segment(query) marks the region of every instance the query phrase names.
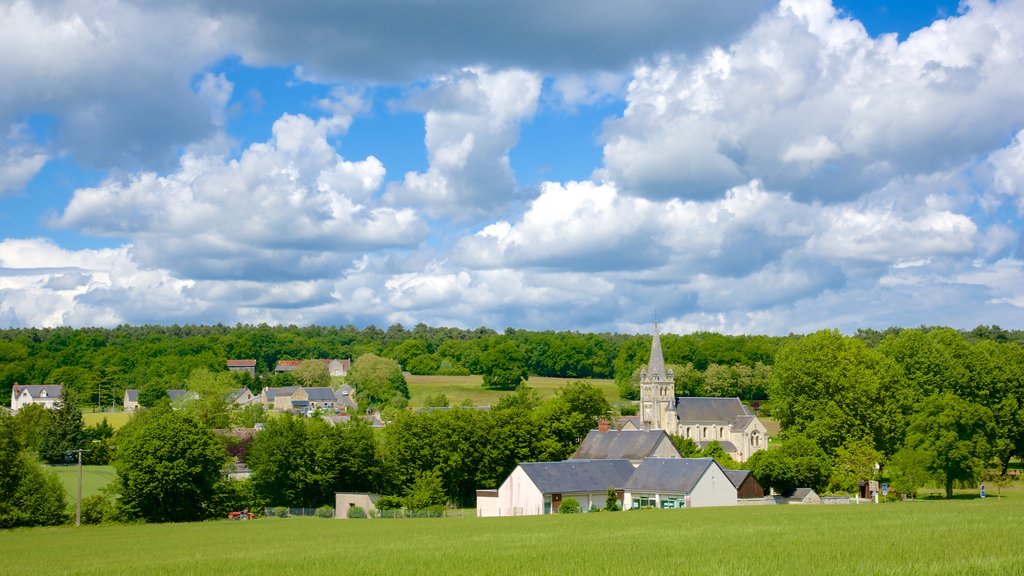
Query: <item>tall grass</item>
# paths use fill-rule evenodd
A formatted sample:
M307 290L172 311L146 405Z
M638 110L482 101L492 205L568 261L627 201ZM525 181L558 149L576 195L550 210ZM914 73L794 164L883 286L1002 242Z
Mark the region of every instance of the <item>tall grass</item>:
M17 530L0 533L0 573L25 575L84 574L467 574L723 574L865 575L870 574L1019 574L1024 537L1016 524L1024 511L1024 497L852 506L777 506L663 511L659 510L520 518L391 520L262 519L248 522L218 521L198 524L118 526Z

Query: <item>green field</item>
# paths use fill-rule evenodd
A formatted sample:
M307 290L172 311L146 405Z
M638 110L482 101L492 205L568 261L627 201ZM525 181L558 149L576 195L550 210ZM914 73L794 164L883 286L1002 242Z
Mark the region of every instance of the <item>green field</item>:
M776 506L629 512L518 518L461 518L404 520L262 519L245 522L216 521L196 524L111 526L20 529L0 533L0 574L35 575L78 574L302 574L690 574L803 574L812 575L907 574L1020 574L1024 535L1016 524L1024 513L1024 498L1016 497L848 506Z
M84 465L82 469L82 498L99 493L100 489L114 480L116 475L112 466L94 466ZM76 464L66 466L48 466L47 468L56 472L65 487L69 502L73 504L76 498L78 475L78 468Z
M109 411L107 412L83 412L83 420L85 426L94 426L106 418L108 422L115 430L120 428L126 424L132 415L132 412L124 412L120 411L116 412Z
M457 405L468 399L475 406L494 406L506 395L512 392L489 390L482 387L482 375L466 376L421 376L413 375L406 377L410 393L410 404L415 407L421 407L425 396L441 393L446 395L451 405ZM553 396L558 388L579 379L570 379L532 376L526 381L526 385L538 392L542 399L547 399ZM614 407L621 402L614 380L606 379L593 379L587 381L598 387Z

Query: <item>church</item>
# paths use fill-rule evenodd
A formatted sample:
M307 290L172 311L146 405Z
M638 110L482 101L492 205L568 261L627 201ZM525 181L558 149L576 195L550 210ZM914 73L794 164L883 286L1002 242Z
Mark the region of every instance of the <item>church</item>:
M717 441L732 458L740 462L746 461L756 450L767 449L768 441L767 429L748 408L737 398L676 397L673 372L666 369L656 322L648 366L641 373L639 417L640 428L644 430L664 430L670 434L689 438L702 447L712 441Z

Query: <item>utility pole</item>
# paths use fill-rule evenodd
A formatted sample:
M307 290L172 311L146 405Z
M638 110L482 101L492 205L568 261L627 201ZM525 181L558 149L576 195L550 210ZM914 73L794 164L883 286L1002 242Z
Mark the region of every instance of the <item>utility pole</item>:
M90 450L78 449L68 451L71 453L77 453L78 469L77 491L76 512L76 526L81 526L81 514L82 492L82 452L90 452Z

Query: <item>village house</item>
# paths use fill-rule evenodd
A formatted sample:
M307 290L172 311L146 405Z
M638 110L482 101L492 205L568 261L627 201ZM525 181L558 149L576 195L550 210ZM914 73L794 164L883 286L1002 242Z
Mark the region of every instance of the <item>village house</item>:
M478 515L497 516L511 516L534 515L558 513L562 502L569 497L576 499L585 511L592 506L600 508L605 506L608 490L621 487L635 471L629 460L585 460L577 459L558 462L542 462L520 463L497 490L481 491L477 493Z
M23 385L15 383L12 388L11 393L11 412L15 413L23 407L32 404L40 405L47 409L51 409L55 407L55 403L61 399L63 395L63 385Z
M311 361L321 362L327 366L329 376L334 377L342 377L347 375L351 365L351 359L316 359ZM295 370L300 364L307 360L279 360L275 367L275 372L289 372Z
M140 408L139 399L139 390L135 389L126 389L123 400L123 407L124 411L135 411Z
M226 363L229 371L234 372L239 372L248 373L251 377L255 378L256 374L256 367L257 361L254 359L229 359Z
M641 372L640 395L640 421L642 430L661 429L678 436L689 438L702 447L713 441L717 442L735 461L744 462L757 450L766 449L768 445L767 427L737 398L676 397L672 370L666 370L657 324L655 324L649 363Z

